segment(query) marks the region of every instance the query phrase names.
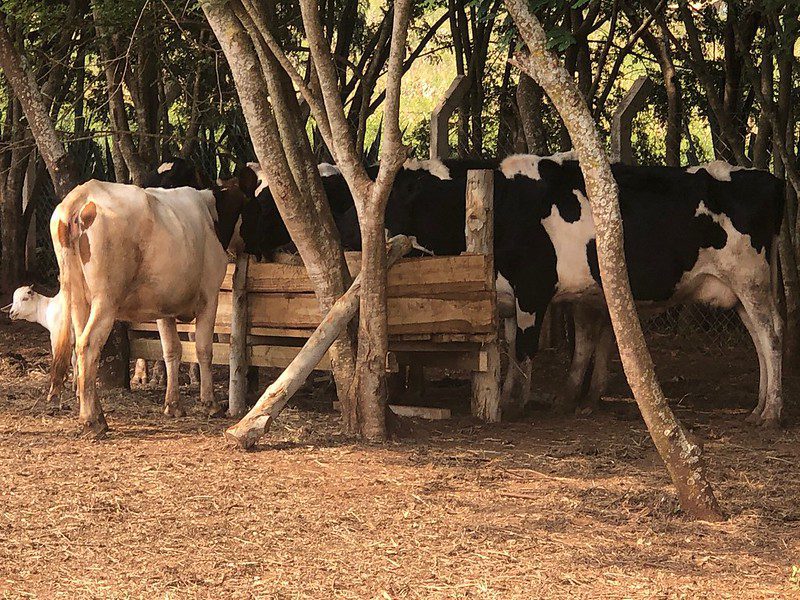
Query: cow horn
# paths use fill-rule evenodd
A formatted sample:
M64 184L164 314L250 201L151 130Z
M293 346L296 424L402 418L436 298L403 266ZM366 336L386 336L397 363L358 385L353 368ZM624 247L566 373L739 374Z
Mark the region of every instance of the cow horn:
M0 312L9 313L13 305L13 303L0 308Z

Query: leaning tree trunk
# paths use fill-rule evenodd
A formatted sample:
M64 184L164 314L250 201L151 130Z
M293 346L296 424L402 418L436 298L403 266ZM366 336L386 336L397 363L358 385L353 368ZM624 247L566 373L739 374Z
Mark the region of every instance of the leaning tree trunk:
M597 233L597 253L603 288L625 373L655 445L665 463L678 492L682 508L694 519L721 520L723 515L706 478L700 448L687 437L686 432L674 416L656 379L651 357L647 348L632 297L623 250L623 234L617 187L595 123L585 102L574 81L546 46L546 34L538 21L529 10L525 0L505 0L505 4L515 21L521 37L529 48L529 54L518 53L515 61L519 68L536 78L548 95L565 123L580 161Z

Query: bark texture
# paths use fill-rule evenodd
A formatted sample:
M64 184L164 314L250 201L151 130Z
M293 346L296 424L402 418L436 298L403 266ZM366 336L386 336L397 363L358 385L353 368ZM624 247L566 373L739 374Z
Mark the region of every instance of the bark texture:
M618 200L618 191L595 124L584 100L573 79L546 47L546 34L523 0L504 0L529 51L516 54L515 63L539 82L562 117L569 132L581 166L596 228L598 260L604 291L622 362L626 376L656 447L666 465L679 496L682 508L690 517L708 520L721 520L723 515L705 475L705 469L699 446L690 440L671 410L656 379L651 357L647 348L631 293L624 256L622 223Z
M269 180L271 189L284 222L303 260L323 311L328 311L335 301L348 287L350 278L330 211L323 195L306 193L299 186L289 162L267 94L267 83L264 78L261 64L252 39L234 12L235 3L222 0L205 0L202 4L203 11L224 52L232 72L242 108L256 155ZM353 346L345 335L331 347L331 357L340 400L347 406L347 392L354 373ZM296 135L306 135L301 129Z
M60 140L50 117L49 110L33 75L24 65L23 57L18 53L8 32L5 14L0 11L0 66L21 105L40 153L51 176L56 193L62 198L81 181L80 174L74 162L67 152Z

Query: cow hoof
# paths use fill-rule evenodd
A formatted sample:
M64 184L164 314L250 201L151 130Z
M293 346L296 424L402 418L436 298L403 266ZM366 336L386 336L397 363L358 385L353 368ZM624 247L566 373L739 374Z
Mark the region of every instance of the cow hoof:
M589 405L578 406L575 410L575 415L578 417L587 417L592 415L596 413L597 409L596 405L588 404Z
M91 439L96 440L103 439L108 431L109 428L103 415L101 415L98 419L94 421L85 422L81 424L78 433L78 437L85 439Z
M186 416L186 412L184 408L180 405L171 404L173 405L166 405L164 409L164 415L169 417L180 418Z

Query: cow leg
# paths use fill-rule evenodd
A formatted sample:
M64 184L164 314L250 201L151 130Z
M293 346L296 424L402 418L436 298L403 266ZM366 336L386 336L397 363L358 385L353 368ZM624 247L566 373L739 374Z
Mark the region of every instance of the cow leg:
M764 407L760 403L748 418L748 422L759 423L766 427L775 427L779 426L783 402L782 397L782 328L781 319L771 293L764 294L753 294L743 293L738 295L745 312L755 333L754 344L757 338L762 350L765 367L766 380L764 396Z
M200 382L200 376L199 363L193 362L188 364L188 372L190 381L190 385L195 386L199 386ZM188 339L190 342L195 341L195 333L189 331L188 335Z
M760 416L765 408L767 392L767 367L763 349L759 338L758 331L754 326L743 306L740 304L737 308L737 312L746 328L750 336L757 354L759 365L759 386L758 403L754 411L747 418L748 422L760 422Z
M147 363L145 359L140 358L135 361L134 373L131 380L131 384L142 385L146 385L148 381Z
M155 386L160 387L165 385L166 375L166 366L164 360L153 361L151 372L150 383Z
M158 328L166 370L166 390L164 410L164 415L175 417L184 417L186 413L181 403L179 388L179 368L182 352L182 348L177 329L175 318L165 318L157 320Z
M82 428L81 435L98 438L103 436L108 428L100 403L97 397L96 379L100 354L114 325L114 313L111 309L98 301L92 304L88 320L81 334L76 337L76 350L78 366L78 384L80 403L79 422Z
M584 305L576 304L573 311L575 327L573 356L566 381L554 404L554 410L560 413L566 413L574 411L581 396L584 381L594 353L595 340L598 323L598 316L596 311Z
M610 322L604 320L599 326L599 331L596 336L593 368L588 391L586 396L577 409L577 414L588 415L598 410L600 400L607 387L610 373L610 362L614 345L614 334Z
M195 336L196 352L200 370L200 400L208 416L215 417L224 416L225 408L215 400L213 387L212 370L213 335L217 308L217 294L213 295L198 314L196 319Z
M503 348L507 357L506 370L501 392L501 412L503 420L511 420L521 415L528 400L530 385L530 378L531 362L530 358L526 358L521 361L517 360L516 349L517 325L516 316L503 319L504 335ZM525 374L527 368L527 378Z

